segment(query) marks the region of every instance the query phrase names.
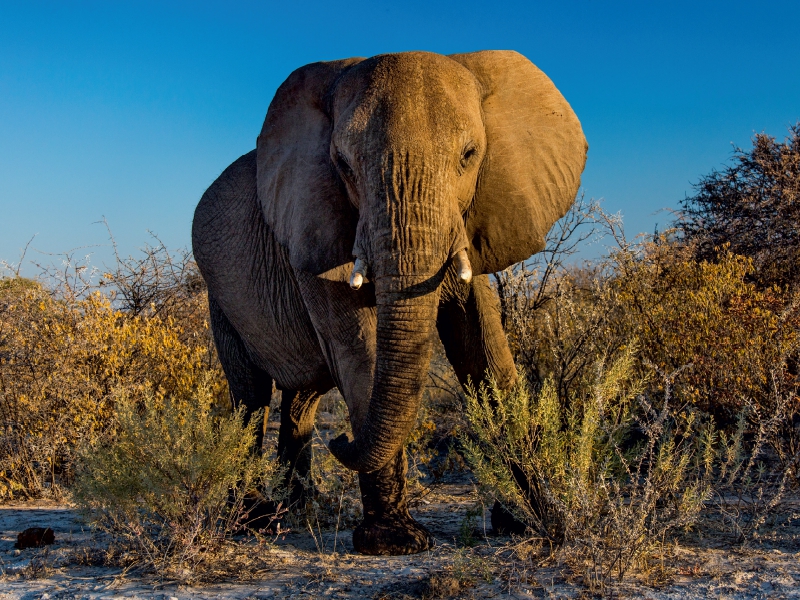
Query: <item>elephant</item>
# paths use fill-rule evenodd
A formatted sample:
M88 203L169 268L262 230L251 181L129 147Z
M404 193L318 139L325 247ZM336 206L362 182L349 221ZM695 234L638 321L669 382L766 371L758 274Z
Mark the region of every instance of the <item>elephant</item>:
M207 286L211 328L232 397L249 414L269 404L273 385L282 392L277 455L301 480L311 466L310 436L320 395L337 386L347 405L352 432L331 440L329 449L343 465L358 472L364 519L353 532L353 549L364 554L411 554L430 548L433 536L410 515L407 502L405 441L412 430L425 386L436 332L462 386L492 376L500 387L512 386L518 375L500 319L499 301L489 276L542 250L547 232L574 202L589 149L578 118L549 78L521 54L511 51L482 51L448 56L427 52L407 52L308 64L294 71L274 94L254 149L233 162L204 193L193 216L192 241L195 259Z

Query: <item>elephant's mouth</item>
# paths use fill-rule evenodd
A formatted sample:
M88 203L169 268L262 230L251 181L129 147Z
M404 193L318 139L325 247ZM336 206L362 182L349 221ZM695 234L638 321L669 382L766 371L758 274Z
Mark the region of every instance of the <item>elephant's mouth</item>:
M471 264L467 254L466 249L459 249L452 258L456 272L456 277L459 282L466 284L471 282L473 273ZM358 291L366 280L369 268L365 260L361 258L356 258L352 272L349 280L351 288Z

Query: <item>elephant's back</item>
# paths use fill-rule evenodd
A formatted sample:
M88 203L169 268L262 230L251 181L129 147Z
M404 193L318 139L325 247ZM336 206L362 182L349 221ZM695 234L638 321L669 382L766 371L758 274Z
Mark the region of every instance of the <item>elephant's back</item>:
M215 257L223 250L229 250L231 244L234 240L235 227L239 227L247 220L253 217L250 203L256 204L256 151L254 150L242 156L225 169L203 195L195 210L192 226L192 243L194 256L205 278L205 268L212 269Z

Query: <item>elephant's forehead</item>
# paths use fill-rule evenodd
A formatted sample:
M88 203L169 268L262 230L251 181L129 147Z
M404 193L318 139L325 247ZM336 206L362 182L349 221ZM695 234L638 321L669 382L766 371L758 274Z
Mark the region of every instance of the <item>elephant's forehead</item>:
M337 102L344 117L342 134L357 135L374 128L383 129L394 137L408 135L423 129L431 133L438 132L450 136L457 131L480 125L480 92L473 75L459 64L444 56L428 53L403 53L376 57L356 65L341 82Z

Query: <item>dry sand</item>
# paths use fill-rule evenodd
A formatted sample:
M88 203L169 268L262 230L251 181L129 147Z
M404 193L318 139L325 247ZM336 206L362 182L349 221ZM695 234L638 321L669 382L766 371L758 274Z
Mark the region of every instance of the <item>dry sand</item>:
M459 548L457 541L467 510L475 505L476 497L472 486L464 479L439 486L414 511L436 536L438 545L430 552L408 557L368 557L352 554L350 532L291 533L265 550L269 567L245 582L230 578L209 584L189 586L167 581L133 570L125 573L119 568L81 565L77 558L108 542L85 528L75 508L45 503L0 506L0 600L46 598L377 598L396 599L421 598L573 598L591 597L564 565L530 567L508 559L510 539L481 535L482 524L477 522L478 543L472 548ZM726 549L711 538L677 545L658 572L659 585L647 585L634 576L606 591L609 596L658 599L697 598L800 598L800 537L795 530L779 531L770 543L747 549ZM31 526L52 527L56 533L56 544L46 549L14 550L17 532Z

